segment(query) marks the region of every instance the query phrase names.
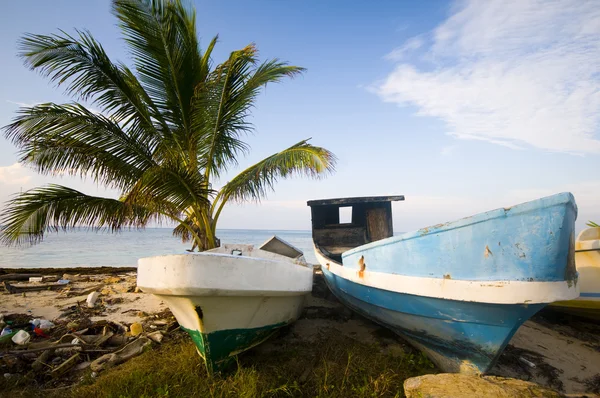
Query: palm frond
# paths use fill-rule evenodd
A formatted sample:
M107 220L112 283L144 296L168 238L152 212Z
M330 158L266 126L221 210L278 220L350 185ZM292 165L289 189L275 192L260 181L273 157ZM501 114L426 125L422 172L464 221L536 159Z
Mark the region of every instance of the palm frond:
M166 164L146 170L138 179L134 187L120 199L127 203L146 205L146 206L156 202L167 203L174 209L200 208L209 206L210 202L209 198L212 192L203 181L203 176L195 170L190 170L183 165L178 164L172 165Z
M216 68L214 72L208 77L206 82L197 87L193 105L194 113L196 117L193 121L193 130L198 132L198 140L199 156L206 161L205 175L207 179L212 175L217 176L226 169L229 164L237 164L237 156L250 148L239 138L241 134L252 130L252 126L248 121L248 116L261 90L266 84L279 81L285 77L292 77L302 72L303 68L288 65L277 60L270 60L258 66L257 51L255 45L249 45L243 49L232 53L227 61Z
M58 185L50 185L20 193L6 203L6 208L0 220L0 240L6 244L19 244L27 242L32 244L42 240L45 232L60 229L64 230L78 226L92 226L96 228L104 228L114 231L127 227L143 228L153 216L157 218L157 214L145 207L125 203L119 200L99 197L89 196L73 189Z
M600 225L592 221L588 221L588 223L586 225L590 227L595 228L600 227Z
M198 43L195 25L195 12L184 7L179 0L168 1L158 0L114 0L113 5L113 12L119 20L121 29L128 45L143 86L168 123L177 127L185 132L189 131L191 100L195 86L200 82L205 71L201 70L203 65Z
M118 124L102 115L93 113L80 104L71 104L59 105L50 103L20 109L19 114L10 125L5 127L5 136L20 149L20 162L34 166L41 174L58 174L62 173L85 176L90 174L94 180L112 187L123 188L129 187L146 169L155 165L152 159L152 149L147 142L142 142L124 132Z
M274 190L274 185L279 178L287 178L295 175L319 178L335 170L336 159L334 154L326 149L309 144L307 139L296 144L263 160L241 172L225 185L221 189L218 195L220 200L225 201L230 199L235 201L260 200L265 197L268 192Z
M119 122L128 123L136 122L146 130L147 134L151 134L153 129L153 120L160 120L160 115L137 79L125 65L112 63L102 46L86 31L77 31L79 37L74 37L63 32L59 35L46 35L26 34L20 41L20 55L25 61L26 65L48 77L59 85L66 85L66 92L84 100L91 100Z

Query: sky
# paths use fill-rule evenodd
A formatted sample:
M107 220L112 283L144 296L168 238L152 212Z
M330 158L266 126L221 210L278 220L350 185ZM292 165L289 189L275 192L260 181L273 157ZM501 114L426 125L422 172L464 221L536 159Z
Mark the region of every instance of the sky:
M232 51L255 42L263 59L278 58L308 69L304 76L265 88L251 117L256 131L246 139L253 151L240 161L239 170L305 138L334 152L339 159L335 173L321 180L293 179L278 182L275 191L259 204L229 205L220 217L220 228L310 230L310 213L306 200L340 197L402 194L407 200L393 204L395 231L408 231L569 190L574 194L579 208L578 231L590 220L600 220L600 11L595 1L494 0L405 2L395 1L360 2L336 1L195 1L198 30L204 45L217 33L220 40L213 54L218 63ZM132 65L107 1L29 1L4 3L0 19L0 126L10 123L20 105L44 102L70 102L64 91L25 67L17 55L17 39L26 32L48 34L61 30L88 29L105 48L111 58ZM108 191L86 179L41 176L17 162L17 149L1 136L0 141L0 202L5 202L14 193L52 182L66 185L90 194L117 197L118 192ZM233 169L222 182L236 174Z

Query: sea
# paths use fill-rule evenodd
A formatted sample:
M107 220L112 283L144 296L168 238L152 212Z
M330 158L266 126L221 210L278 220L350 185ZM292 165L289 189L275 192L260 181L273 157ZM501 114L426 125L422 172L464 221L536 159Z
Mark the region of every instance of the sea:
M138 258L159 255L187 253L186 249L191 249L191 243L183 244L180 239L172 236L172 228L149 228L142 230L126 230L116 233L89 230L84 227L70 231L46 234L43 241L33 246L24 246L12 247L0 246L0 268L92 267L103 266L136 266ZM317 264L313 251L311 231L221 229L216 232L222 243L261 244L274 235L284 240L304 252L306 260L310 263Z

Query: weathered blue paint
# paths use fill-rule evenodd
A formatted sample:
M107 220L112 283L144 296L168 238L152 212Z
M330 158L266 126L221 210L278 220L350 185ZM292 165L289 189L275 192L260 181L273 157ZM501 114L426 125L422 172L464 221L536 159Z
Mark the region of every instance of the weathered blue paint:
M401 275L468 280L560 281L572 278L575 274L574 264L569 264L569 250L574 238L574 224L578 210L571 193L562 193L518 205L511 208L494 210L453 222L442 224L367 244L346 252L342 256L345 267L358 268L358 260L363 255L367 270Z
M576 281L577 275L574 263L574 226L577 210L573 196L568 192L504 209L491 211L457 221L382 240L358 247L342 254L344 268L359 269L359 261L362 256L366 272L370 271L401 275L471 281L534 281L539 282ZM520 325L547 304L490 304L476 301L458 301L429 297L425 291L422 296L393 292L343 278L322 267L329 288L349 307L398 333L423 350L445 371L464 371L485 373L492 367Z
M343 303L359 313L392 330L425 351L443 370L457 372L467 369L479 373L485 373L492 367L503 350L521 324L547 304L523 305L490 304L448 300L391 292L355 283L331 273L324 267L323 272L329 288ZM442 364L439 357L431 356L432 352L444 358Z

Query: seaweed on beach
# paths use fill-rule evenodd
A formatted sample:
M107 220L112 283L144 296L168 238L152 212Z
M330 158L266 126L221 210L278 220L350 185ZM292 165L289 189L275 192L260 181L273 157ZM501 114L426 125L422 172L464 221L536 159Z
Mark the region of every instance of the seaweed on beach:
M536 352L514 346L509 344L504 350L498 360L496 365L489 373L489 375L503 376L495 372L500 368L508 368L520 375L519 378L530 381L536 376L544 378L550 387L560 391L564 391L564 385L559 376L561 371L546 362L544 356ZM535 367L530 366L521 359L534 363Z

